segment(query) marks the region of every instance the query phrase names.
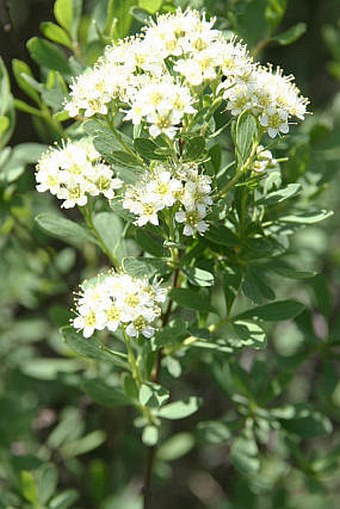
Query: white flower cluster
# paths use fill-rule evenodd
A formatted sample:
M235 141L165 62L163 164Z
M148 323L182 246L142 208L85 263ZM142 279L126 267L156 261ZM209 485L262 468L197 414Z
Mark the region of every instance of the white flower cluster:
M61 148L51 148L43 154L36 167L37 171L35 176L37 183L36 189L40 192L49 191L58 198L64 201L61 207L68 208L73 208L75 205L82 206L86 205L89 196L97 196L102 193L106 198L111 199L115 196L115 190L121 186L121 180L115 177L109 165L102 163L100 154L96 151L92 143L86 139L79 141L67 141Z
M147 338L151 338L155 333L156 322L161 314L160 304L164 302L166 297L166 290L160 287L159 283L155 281L151 283L145 278L132 278L129 274L111 271L105 274L101 274L94 283L87 282L82 285L82 290L77 301L76 311L78 316L73 320L73 327L78 330L82 330L82 334L86 338L92 336L95 330L101 330L106 329L114 333L120 327L131 337L136 337L141 334Z
M251 110L271 137L288 132L288 122L293 117L303 119L306 112L307 100L301 97L298 89L292 82L292 77L285 77L279 69L273 72L271 67L262 67L254 63L248 54L246 46L233 39L227 40L221 31L213 28L215 19L208 20L196 10L188 9L183 12L178 8L175 13L160 15L136 37L129 37L106 49L105 54L94 67L77 78L71 86L70 99L65 108L72 117L82 113L86 118L98 114L105 115L118 109L126 112L125 119L137 124L144 122L149 129L150 135L155 137L162 133L172 138L180 128L185 128L187 119L196 112L199 94L209 85L213 101L216 94L224 97L231 114L237 116L246 110Z
M256 152L256 157L252 169L257 173L264 173L268 170L270 170L278 167L278 162L273 156L270 150L265 149L262 145L258 145Z
M190 237L197 232L202 234L208 229L208 225L204 220L208 213L209 207L213 202L210 196L211 190L211 177L199 174L197 165L188 163L175 168L158 163L154 165L148 173L135 185L127 186L122 206L137 216L135 224L139 226L143 226L148 223L159 225L159 213L163 210L172 207L175 212L174 217L176 222L184 224L183 234Z
M212 94L221 94L233 116L237 116L247 109L259 117L260 123L272 138L281 133L287 133L289 129L288 122L293 117L303 119L306 112L307 100L300 96L299 90L292 82L293 77L284 77L280 69L273 72L271 67L262 67L254 63L248 54L246 46L233 39L227 41L222 32L213 28L214 19L209 21L197 11L189 9L183 12L178 8L175 13L160 15L136 37L129 37L106 49L105 54L94 67L77 78L71 86L70 99L65 108L72 117L83 114L87 117L97 114L105 115L120 108L126 113L125 120L131 120L135 125L145 121L151 135L155 137L162 133L172 138L180 128L185 127L187 117L196 113L197 93L210 84Z
M241 81L233 87L227 86L222 98L227 99L227 108L231 111L232 115L237 116L246 111L250 111L259 118L260 124L272 139L280 133L287 134L289 131L289 121L293 117L303 120L306 113L306 107L309 101L301 96L297 86L292 82L293 76L283 76L281 69L277 68L274 73L270 67L267 68L254 65L246 80Z

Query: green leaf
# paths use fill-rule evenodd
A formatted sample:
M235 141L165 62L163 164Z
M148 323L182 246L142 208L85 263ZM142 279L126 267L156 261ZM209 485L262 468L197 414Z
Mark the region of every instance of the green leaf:
M42 32L45 37L52 41L65 46L72 49L72 42L69 36L65 30L59 26L51 22L44 22L39 26Z
M150 258L142 257L134 257L125 257L122 262L125 273L126 272L133 277L140 278L144 277L151 278L156 275L163 275L169 272L169 268L165 259Z
M228 315L229 315L232 308L234 302L238 294L239 289L241 285L243 275L241 269L236 269L229 267L225 267L223 270L223 287L225 298Z
M156 445L158 441L159 437L159 432L157 427L155 426L149 425L144 428L142 435L142 440L143 444L149 447L152 447Z
M164 327L157 332L155 338L156 344L160 347L169 345L174 344L179 342L189 335L186 327L186 323L183 320L177 319L169 323Z
M302 438L311 438L325 435L331 433L333 428L330 420L319 412L310 407L305 404L298 404L294 405L288 405L284 407L271 410L271 415L278 419L283 427L290 433L294 433Z
M273 290L266 282L265 276L262 269L257 271L257 267L250 266L246 272L242 286L242 288L244 295L257 304L261 304L265 299L271 300L275 299L275 294Z
M20 477L21 493L26 500L31 503L34 507L39 503L36 483L32 473L26 470L22 470Z
M178 304L186 308L204 312L214 311L214 308L210 305L209 294L202 290L197 292L188 289L176 288L169 291L169 298L173 300Z
M120 406L124 406L130 404L130 400L126 397L125 393L120 389L107 385L103 379L96 378L94 379L88 379L84 380L82 384L82 388L86 394L90 396L93 400L103 406L107 407Z
M25 77L28 76L33 79L34 79L32 72L30 68L24 61L17 59L12 59L12 68L14 76L19 87L32 99L38 104L42 103L35 87L30 84Z
M139 3L140 8L144 9L150 13L153 14L157 12L160 8L162 5L162 1L164 0L139 0L138 5Z
M54 15L59 24L65 29L68 34L70 34L73 40L77 40L77 34L80 20L81 16L82 6L82 0L56 0L54 6Z
M277 191L273 192L255 202L259 205L264 204L268 206L276 205L281 203L299 194L301 190L301 184L288 184L288 186Z
M77 500L78 496L77 492L75 490L69 489L71 490L66 490L56 496L50 501L49 505L49 509L67 509Z
M202 287L208 287L213 286L215 282L213 274L203 269L201 269L197 267L186 267L188 268L183 268L183 272L185 273L188 278L189 281L194 285Z
M55 45L45 40L41 39L37 37L32 37L27 43L27 47L31 57L34 61L40 65L49 69L55 70L59 72L64 75L72 75L72 71L63 52Z
M143 383L139 391L139 400L141 405L150 407L151 408L158 408L162 406L169 398L169 392L163 387L158 384L153 383L149 382L150 383Z
M200 405L200 399L196 397L191 397L186 400L174 402L164 406L158 410L157 414L159 417L171 420L175 420L185 418L191 415L197 411Z
M329 286L329 282L324 274L317 274L310 282L310 283L314 291L314 296L317 306L319 310L325 317L330 318L332 314L333 310L332 302L333 300L331 292Z
M183 433L178 433L167 440L158 448L157 453L157 459L163 461L167 462L176 460L182 457L192 450L195 444L194 436L190 433L182 432Z
M56 0L54 4L54 14L55 18L58 22L67 32L71 34L72 30L73 20L73 0Z
M47 78L46 87L42 91L41 96L43 101L55 112L60 111L64 104L64 100L67 94L67 87L65 82L61 74L51 70L48 74Z
M200 440L206 443L213 444L217 444L226 443L230 439L232 435L231 430L225 423L218 421L206 421L198 423L198 432Z
M205 238L206 238L211 242L220 246L228 247L228 248L239 245L240 241L236 235L231 230L226 227L222 225L217 226L213 225L209 229L205 234Z
M200 348L205 350L209 350L213 352L221 353L226 354L230 354L234 353L234 349L229 339L228 340L217 338L219 339L211 338L212 339L202 338L196 339L197 335L196 337L193 332L192 337L188 338L188 340L183 342L183 346L187 346L190 348ZM238 340L237 344L238 348L242 346ZM194 339L194 341L191 340Z
M132 16L140 23L143 25L146 25L150 16L150 13L146 10L139 7L132 6L129 11L131 15Z
M123 383L124 391L124 392L128 399L132 402L138 402L138 395L139 395L137 386L135 381L132 376L127 373L124 373Z
M31 106L23 101L18 99L14 99L14 105L17 110L22 111L29 114L39 116L43 116L42 112L38 109L32 106Z
M0 58L0 127L0 149L6 145L10 139L14 130L15 122L15 112L13 102L13 97L11 91L10 82L6 67L3 62L2 58Z
M121 261L127 253L126 246L123 238L124 230L124 225L121 219L115 214L111 212L101 212L93 217L93 222L95 227L107 248L110 253L115 256Z
M6 163L1 167L0 180L9 183L14 181L20 177L25 170L26 165L30 163L34 163L38 160L42 153L46 148L46 146L41 144L35 143L23 143L18 145L10 151L10 155L6 161Z
M237 438L234 442L231 448L231 460L237 470L243 474L247 475L255 473L259 471L260 467L260 461L258 455L258 448L254 438L252 434L244 431L244 434Z
M138 228L136 232L136 236L135 241L140 245L143 250L152 255L156 257L162 257L164 254L163 250L162 241L156 238L155 238L144 229Z
M168 372L173 378L178 378L181 376L182 372L182 367L180 362L175 358L168 355L163 359L162 364Z
M283 46L291 44L299 39L307 30L307 24L303 22L300 22L295 25L286 31L273 37L272 38L271 40L276 42Z
M9 118L3 115L1 115L0 118L0 138L2 138L2 137L9 127L10 126L10 122Z
M222 152L220 144L216 144L211 147L210 147L208 151L208 155L211 159L204 163L210 175L217 175L219 172L221 168L222 156Z
M283 301L278 301L261 306L256 307L248 310L242 313L234 318L257 318L262 319L268 321L277 321L293 319L297 316L302 313L305 308L303 304L297 301L293 300L281 300Z
M69 113L68 111L64 110L60 111L59 111L53 114L53 118L59 122L62 122L69 119L70 118Z
M50 463L46 463L40 467L36 473L38 497L41 504L44 505L47 503L54 494L57 488L58 477L58 473L56 467Z
M54 449L58 449L64 444L66 444L81 437L85 428L80 411L80 409L73 406L66 406L61 410L59 417L58 422L51 432L48 437L47 442L48 447Z
M58 373L73 373L79 371L82 367L80 363L76 360L65 359L45 358L35 358L34 363L30 358L29 362L24 362L21 366L22 372L31 377L40 380L54 380L58 379Z
M166 159L166 156L156 152L160 147L153 141L149 139L145 138L136 138L134 141L134 146L137 152L144 158L151 160L162 160Z
M117 162L127 166L131 168L139 168L140 166L140 162L137 157L127 152L120 150L116 150L111 152L111 156L113 160Z
M55 238L63 240L72 245L78 246L87 240L92 240L91 234L85 228L74 222L64 218L63 217L48 213L44 213L36 216L35 220L41 229L43 230L51 236Z
M110 129L94 120L90 120L84 123L84 129L87 135L92 138L96 149L104 158L107 162L111 163L113 167L119 175L125 182L134 184L139 171L146 169L141 164L141 160L132 154L122 150L122 145ZM130 148L132 148L131 139L122 133L118 134L124 144Z
M104 443L106 439L106 434L100 430L95 431L91 432L75 441L69 442L61 447L61 454L66 458L72 458L80 455L85 454L95 449Z
M98 343L94 338L86 339L80 334L76 332L74 328L70 326L65 326L60 329L63 339L68 347L74 352L81 356L94 359L100 361L105 361L118 366L129 370L128 363L126 362L127 356L123 353L114 351Z
M319 210L315 211L309 211L293 214L286 216L280 217L280 222L295 224L315 224L324 220L332 216L334 212L325 210Z
M261 349L265 348L266 344L266 334L259 324L248 320L237 320L233 322L233 326L234 330L241 342L241 346L251 347L255 349ZM233 346L236 346L233 342Z
M95 120L91 119L84 122L83 127L85 132L88 137L93 138L95 143L98 143L98 147L96 146L97 150L106 158L111 154L112 150L118 150L122 147L119 142L110 129L109 126L104 125ZM100 143L103 142L103 145Z
M252 114L248 112L243 112L239 117L236 124L235 135L235 152L236 158L239 164L240 165L244 164L248 159L252 151L254 145L257 141L258 135L257 123L256 120Z
M198 160L205 149L205 138L201 136L197 136L199 137L191 138L185 141L184 150L184 160L187 161L194 161Z
M272 33L281 21L286 11L287 7L287 0L268 0L267 5L265 11L265 18L267 22L271 28Z
M273 263L274 264L270 265L270 270L283 277L289 279L296 280L300 280L312 278L316 276L318 272L312 271L304 271L296 270L293 268L283 264L284 265Z

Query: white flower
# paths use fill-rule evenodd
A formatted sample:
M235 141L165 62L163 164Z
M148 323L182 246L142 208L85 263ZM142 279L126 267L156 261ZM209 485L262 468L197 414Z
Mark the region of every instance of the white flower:
M181 191L182 187L182 183L177 179L173 177L170 171L165 170L155 174L154 177L147 182L145 187L146 193L155 196L157 201L162 204L162 208L167 207L171 207L175 203L176 199L176 194Z
M259 145L257 148L256 153L256 159L253 164L253 171L257 172L258 173L263 173L268 170L276 168L278 165L277 161L269 150L265 150L263 146Z
M112 200L115 195L115 190L119 189L122 185L122 181L118 178L113 178L113 172L108 165L101 163L95 165L93 177L93 181L95 185L95 194L103 194L107 199Z
M149 222L154 225L159 226L158 212L162 207L157 201L152 199L153 198L147 195L147 199L140 202L140 207L137 213L139 216L136 222L137 226L143 226Z
M94 332L96 330L103 330L105 326L106 322L106 316L104 312L99 308L92 308L85 304L84 304L78 308L79 317L78 315L73 321L73 325L75 329L83 331L83 336L86 338L90 337Z
M196 208L192 207L180 211L175 214L175 218L178 223L184 223L183 234L187 236L193 236L197 230L199 234L204 234L208 228L208 224L202 220L207 216L206 208L201 205Z

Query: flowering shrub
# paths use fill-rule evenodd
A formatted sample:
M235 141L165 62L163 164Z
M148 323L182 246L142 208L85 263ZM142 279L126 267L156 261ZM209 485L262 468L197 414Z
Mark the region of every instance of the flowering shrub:
M61 324L63 365L55 368L56 378L61 371L72 390L81 386L91 400L103 406L131 407L130 419L147 450L143 494L132 507L157 507L150 493L154 468L167 462L191 451L196 443L211 446L229 443L228 457L252 494L259 490L261 476L273 456L281 454L277 477L279 483L289 465L287 447L298 464L301 441L307 437L321 436L332 431L331 421L320 412L298 400L286 406L279 399L294 374L275 363L267 365L263 356L275 322L284 322L292 334L310 334L320 347L310 323L308 298L298 288L297 299L290 297L297 287L286 281L320 281L312 262L310 268L295 245L294 235L303 227L320 223L332 213L311 204L319 183L309 182L304 170L293 167L301 135L294 126L307 116L308 100L302 96L292 77L279 68L259 63L239 36L224 29L220 19L190 7L181 8L161 2L149 10L137 35L128 35L131 24L124 28L124 15L115 23L112 12L116 2L108 2L106 23L97 24L97 35L84 52L80 38L81 2L56 0L54 10L58 24L43 24L44 35L58 45L34 37L28 44L32 56L47 72L46 83L38 83L22 61L13 65L16 78L37 106L15 99L16 107L35 116L37 127L54 146L36 146L26 162L35 162L36 224L45 233L78 249L84 260L78 270L69 251L54 262L51 278L62 279L69 309L63 309ZM34 475L24 468L21 496L33 508L63 509L73 505L75 492L52 496L57 484L55 469L49 462L47 467L39 466ZM189 378L202 376L203 384L214 381L232 409L204 414L209 394ZM99 447L106 438L98 429L82 437L76 434L75 456ZM170 422L190 416L197 436L181 431L172 438ZM281 1L279 15L270 1L265 10L272 36L284 12ZM51 434L44 456L45 463L54 459L47 451L62 444L63 429ZM40 495L43 476L56 478L48 495ZM1 118L9 118L15 101L7 89L9 100ZM205 507L217 508L242 507L211 501ZM103 495L94 502L102 509L117 507L106 503ZM12 135L4 120L4 146ZM79 421L65 412L71 430ZM75 55L68 59L58 46L62 45ZM53 214L47 205L48 192L53 196ZM68 255L74 277L66 276ZM77 471L76 463L64 461L70 471ZM8 87L7 73L3 67L3 88ZM124 497L112 501L123 507ZM312 138L307 118L305 132ZM77 296L69 306L71 290ZM63 454L70 459L67 442ZM187 375L189 385L181 387ZM139 20L141 11L132 10ZM260 459L263 448L268 457ZM61 216L59 208L68 210Z

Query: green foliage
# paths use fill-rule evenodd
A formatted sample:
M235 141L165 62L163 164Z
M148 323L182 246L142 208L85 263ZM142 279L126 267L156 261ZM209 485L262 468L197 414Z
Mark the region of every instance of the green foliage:
M55 214L46 213L36 216L35 220L38 224L40 228L53 237L64 240L65 242L78 245L85 241L86 239L91 238L91 233L77 223L64 218Z
M27 43L27 47L32 59L38 64L43 67L57 71L65 75L73 74L72 73L71 69L67 63L64 53L60 50L54 45L46 41L40 39L36 37L32 37Z

